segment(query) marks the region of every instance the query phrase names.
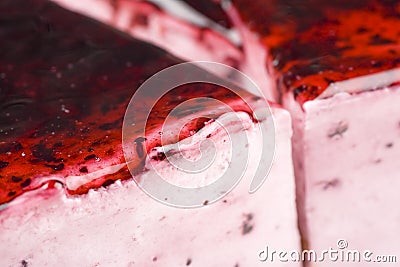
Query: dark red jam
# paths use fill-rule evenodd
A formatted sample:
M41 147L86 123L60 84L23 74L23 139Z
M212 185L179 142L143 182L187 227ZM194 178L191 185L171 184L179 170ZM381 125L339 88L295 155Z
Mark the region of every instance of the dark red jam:
M319 0L298 1L294 0L273 0L269 1L261 0L232 0L248 27L259 34L262 43L269 52L269 58L266 64L274 76L282 94L288 91L293 93L299 103L314 99L322 93L331 83L399 67L400 63L400 2L396 0L370 1L348 0L329 1Z
M51 186L56 181L64 183L67 176L82 176L107 167L125 162L121 142L122 121L129 101L137 88L148 78L159 71L180 61L159 48L134 39L107 26L59 7L55 4L42 0L7 0L0 3L0 107L0 204L5 203L27 191L38 188L47 183ZM143 170L142 159L145 153L160 143L160 131L164 118L178 103L194 97L210 96L228 103L236 110L246 110L246 105L234 94L227 89L209 84L192 84L176 88L173 92L166 95L157 103L147 124L148 135L144 137L138 132L133 132L132 143L136 145L138 172ZM131 178L131 174L126 167L114 174L103 176L68 192L72 194L86 193L89 189L110 185L114 180ZM194 121L187 125L180 137L184 138L205 125ZM196 111L210 109L199 103ZM136 119L143 120L138 107ZM151 93L146 101L153 101ZM209 116L220 116L217 111ZM177 120L186 114L177 114Z

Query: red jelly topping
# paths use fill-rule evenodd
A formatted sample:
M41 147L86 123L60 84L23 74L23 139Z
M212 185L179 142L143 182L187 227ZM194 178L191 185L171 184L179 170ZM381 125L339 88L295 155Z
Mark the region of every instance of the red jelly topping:
M261 41L269 52L269 58L267 66L274 74L281 93L291 91L300 103L314 99L322 93L331 83L399 67L400 63L400 1L386 0L382 1L372 0L368 1L350 0L329 1L319 0L302 1L288 0L274 0L270 1L258 0L251 1L243 0L232 0L235 6L248 26L260 35Z
M53 185L55 180L64 183L67 176L82 176L115 164L124 163L121 141L122 122L128 102L141 83L157 72L180 61L162 50L116 31L107 26L61 8L53 3L42 0L21 1L7 0L0 3L0 33L1 37L0 50L0 203L6 203L26 191L35 189L46 183ZM165 117L178 103L194 97L207 96L222 100L230 105L236 110L246 110L246 106L241 99L227 89L208 84L193 84L179 87L159 101L147 124L148 135L144 137L139 133L133 133L132 140L136 140L137 162L138 173L143 170L142 158L147 151L160 143L160 128ZM130 178L130 174L126 167L112 175L106 175L68 192L72 194L85 193L90 189L109 185L115 180ZM187 129L180 137L184 138L205 124L194 122L186 125ZM200 103L196 110L209 110ZM177 114L176 120L188 114ZM138 120L143 119L138 108ZM214 117L221 115L216 112L209 116ZM147 101L153 101L150 94ZM178 102L176 95L181 96Z

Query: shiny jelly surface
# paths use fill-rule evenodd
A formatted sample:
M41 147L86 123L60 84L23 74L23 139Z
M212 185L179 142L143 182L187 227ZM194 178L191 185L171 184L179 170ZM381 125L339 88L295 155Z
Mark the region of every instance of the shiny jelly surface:
M56 181L64 185L68 176L83 176L108 167L125 162L121 142L122 121L129 101L137 88L148 78L159 71L180 61L164 51L146 43L134 39L102 24L64 9L51 2L42 0L7 0L0 3L0 102L0 204L8 202L24 192L38 188L48 183L52 185ZM191 98L209 96L223 101L231 105L235 110L246 110L246 105L234 94L227 89L208 84L191 84L179 87L158 101L146 124L146 136L132 128L132 144L136 147L134 155L138 172L143 171L145 153L160 143L161 127L166 115L181 102ZM108 185L119 179L132 178L128 170L125 166L116 173L99 177L72 190L68 190L70 194L86 193L89 189ZM199 119L187 124L181 131L179 138L186 138L195 131L204 126L204 119ZM139 106L134 118L139 124L146 119ZM196 111L213 110L199 102ZM217 109L208 116L214 118L220 115ZM143 101L154 102L151 93ZM188 114L176 114L176 121ZM177 142L175 138L169 142Z
M269 71L276 79L281 95L288 91L293 92L294 96L298 102L303 103L316 98L332 83L400 67L400 1L387 0L377 1L342 0L334 1L312 0L305 1L289 0L251 0L233 0L234 5L249 28L260 35L261 41L269 52L269 58L266 64ZM394 77L393 81L400 81L400 77ZM359 88L363 89L377 89L375 88Z

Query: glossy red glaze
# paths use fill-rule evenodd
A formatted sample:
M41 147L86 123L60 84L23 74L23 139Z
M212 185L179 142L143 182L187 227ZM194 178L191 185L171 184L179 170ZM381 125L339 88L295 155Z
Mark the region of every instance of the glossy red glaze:
M0 3L0 35L3 39L0 43L0 203L6 203L24 192L38 188L47 183L54 184L55 179L64 184L67 176L81 176L117 164L124 162L121 140L122 121L129 100L141 83L157 72L180 61L162 50L116 31L107 26L61 8L50 2L42 0L21 1L9 0ZM220 99L229 104L236 110L246 110L246 105L235 95L226 89L208 84L193 84L179 87L159 101L147 124L148 135L146 135L145 150L149 150L160 143L160 132L163 119L178 103L194 97L209 96ZM68 193L75 194L85 193L91 188L109 185L115 180L131 178L126 166L115 174L101 177ZM203 124L194 122L187 125L187 130L182 133L181 138L187 137L192 130L197 131ZM142 158L144 153L139 153L137 161L138 172L143 171ZM144 137L138 132L133 132L132 141ZM198 110L210 109L199 103ZM146 101L154 101L150 93ZM188 114L178 114L176 120ZM143 116L138 115L138 120L143 120ZM211 117L221 115L216 112ZM180 101L175 97L181 96Z
M394 68L400 67L400 1L387 0L381 1L372 0L368 1L350 0L329 1L317 0L302 1L288 0L274 0L270 1L260 0L233 0L234 5L241 15L246 25L260 36L262 43L269 52L267 67L276 79L281 94L289 91L293 92L298 102L302 103L314 99L322 93L331 83Z

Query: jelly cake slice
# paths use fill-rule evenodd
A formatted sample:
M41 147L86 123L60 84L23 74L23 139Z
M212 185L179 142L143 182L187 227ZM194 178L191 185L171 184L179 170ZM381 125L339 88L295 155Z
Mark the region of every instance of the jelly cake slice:
M258 166L258 160L250 160L243 181L223 200L217 203L209 203L205 200L201 209L177 209L160 204L139 190L126 166L122 150L121 135L122 122L125 110L131 97L140 84L158 71L182 61L162 50L117 31L100 23L63 9L49 1L2 1L0 8L3 22L0 26L0 33L3 37L0 70L1 75L0 174L0 239L2 246L0 256L2 264L8 266L42 266L46 265L71 266L145 266L149 265L170 266L251 266L264 265L258 259L258 252L267 245L290 250L299 249L300 242L296 224L295 193L291 154L291 124L288 112L278 107L272 108L276 131L276 156L267 182L253 196L248 193L251 178ZM180 179L187 180L181 173L156 154L151 158L154 149L162 148L158 131L166 114L182 101L208 95L230 106L234 112L221 111L218 106L197 106L196 114L215 119L223 117L236 128L238 121L230 121L231 114L237 114L246 126L244 130L248 135L248 144L243 144L242 150L248 147L252 159L260 154L261 140L256 126L264 127L266 131L271 131L272 116L256 122L244 100L256 105L266 103L259 98L243 91L243 100L224 87L199 83L179 87L159 100L147 125L151 131L144 136L140 130L131 137L134 148L135 181L140 182L150 179L157 174L149 168L150 164L159 166L165 177L172 181ZM198 143L212 138L222 155L216 162L216 167L199 179L208 181L224 170L236 167L229 164L229 148L225 144L226 137L218 124L200 118L185 125L179 137L167 139L167 144L172 145L186 142L186 154L198 156ZM172 127L186 116L184 111L173 120ZM144 115L138 107L137 119L142 120ZM234 140L240 135L239 131L228 137ZM278 263L273 266L295 266ZM153 101L150 94L144 101Z
M255 1L233 0L233 7L229 12L242 33L248 57L259 64L254 67L266 70L266 80L270 80L270 87L264 90L271 90L291 113L294 127L293 145L300 227L305 242L304 247L322 251L330 247L335 247L338 239L345 238L350 249L369 250L376 254L391 255L400 253L398 242L400 236L397 204L400 200L399 190L400 122L399 55L400 3L396 1L309 1L300 3L295 1ZM265 50L266 57L260 59L259 50ZM327 266L330 262L323 262L316 266Z

